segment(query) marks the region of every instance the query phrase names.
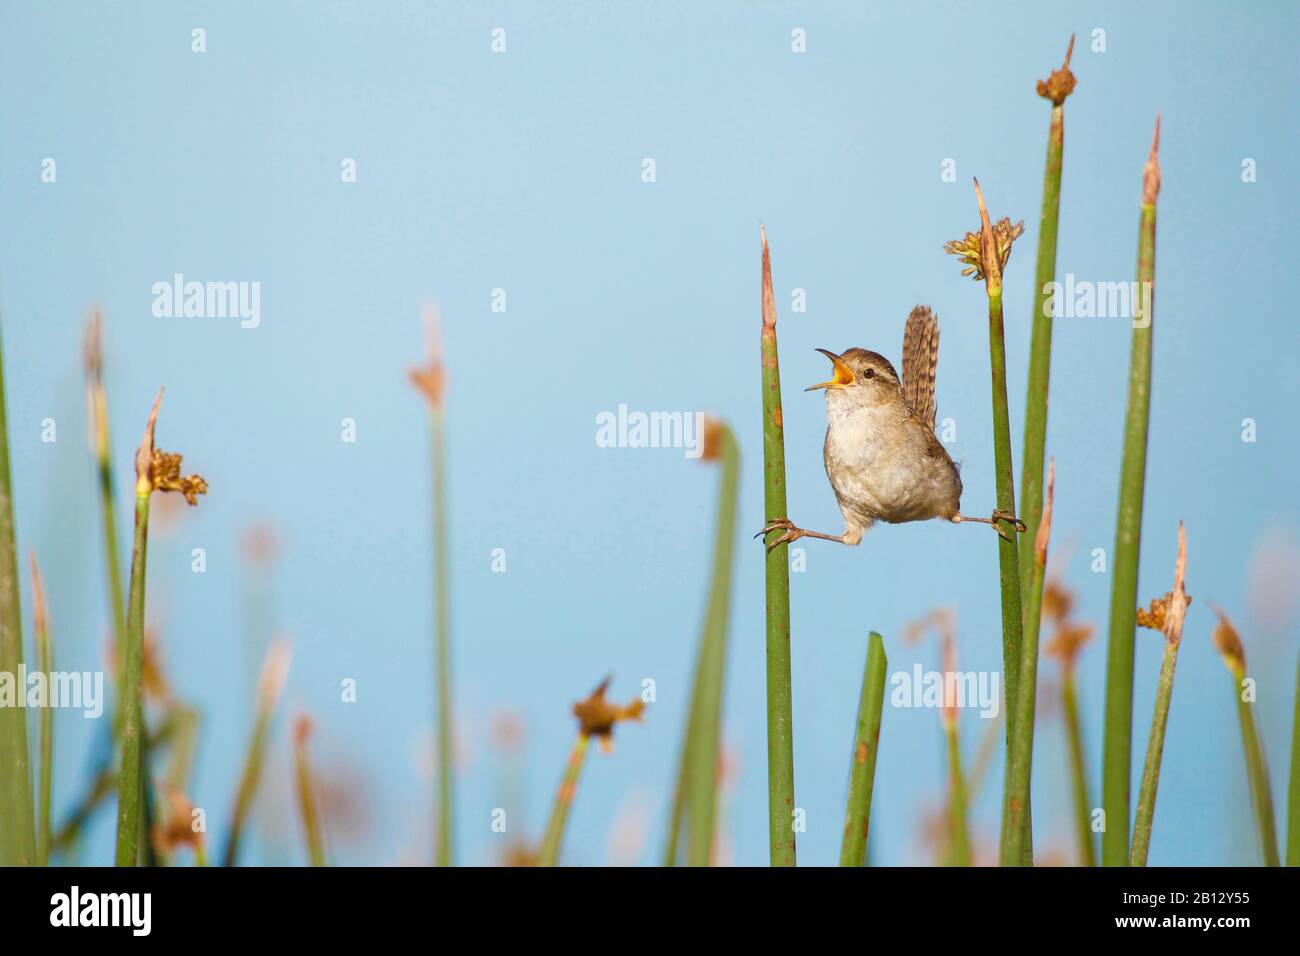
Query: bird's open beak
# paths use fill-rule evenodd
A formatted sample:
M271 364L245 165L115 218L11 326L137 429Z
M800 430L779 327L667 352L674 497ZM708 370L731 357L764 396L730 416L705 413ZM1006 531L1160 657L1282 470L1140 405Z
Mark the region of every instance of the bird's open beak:
M810 391L819 389L846 386L854 382L854 372L842 361L841 357L828 350L819 348L815 350L826 356L834 365L834 377L829 381L810 386L804 391Z

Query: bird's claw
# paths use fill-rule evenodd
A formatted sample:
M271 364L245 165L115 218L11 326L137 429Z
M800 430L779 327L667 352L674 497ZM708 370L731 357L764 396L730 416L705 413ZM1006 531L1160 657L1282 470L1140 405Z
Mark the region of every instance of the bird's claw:
M1005 540L1014 543L1014 539L1001 526L999 522L1004 520L1011 523L1017 533L1026 533L1027 525L1013 514L999 509L992 512L991 517L992 528Z
M753 537L758 538L762 537L774 530L782 529L785 533L766 545L766 552L770 554L772 550L780 545L792 542L803 536L805 532L795 526L789 518L777 518L772 520Z

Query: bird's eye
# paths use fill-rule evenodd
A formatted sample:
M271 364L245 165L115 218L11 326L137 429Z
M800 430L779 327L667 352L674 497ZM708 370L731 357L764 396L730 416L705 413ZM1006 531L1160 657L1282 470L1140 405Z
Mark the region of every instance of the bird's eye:
M871 368L866 368L862 373L863 379L869 379L873 378L875 374L875 370Z

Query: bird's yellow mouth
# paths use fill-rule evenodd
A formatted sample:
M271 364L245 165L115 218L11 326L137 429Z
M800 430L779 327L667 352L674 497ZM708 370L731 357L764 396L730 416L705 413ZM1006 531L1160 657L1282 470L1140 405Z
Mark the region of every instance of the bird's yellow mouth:
M820 348L816 350L826 356L834 364L834 377L829 381L809 386L805 391L836 387L842 387L852 384L855 379L854 371L836 354L828 350Z

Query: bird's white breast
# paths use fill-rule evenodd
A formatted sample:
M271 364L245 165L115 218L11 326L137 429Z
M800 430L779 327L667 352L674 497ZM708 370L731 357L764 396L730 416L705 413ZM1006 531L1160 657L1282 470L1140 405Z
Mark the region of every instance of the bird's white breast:
M959 492L950 464L931 455L923 429L905 422L906 408L896 403L869 406L832 400L828 402L828 427L824 449L827 473L843 510L865 524L877 519L895 523L936 517L939 503L952 501L954 510Z

